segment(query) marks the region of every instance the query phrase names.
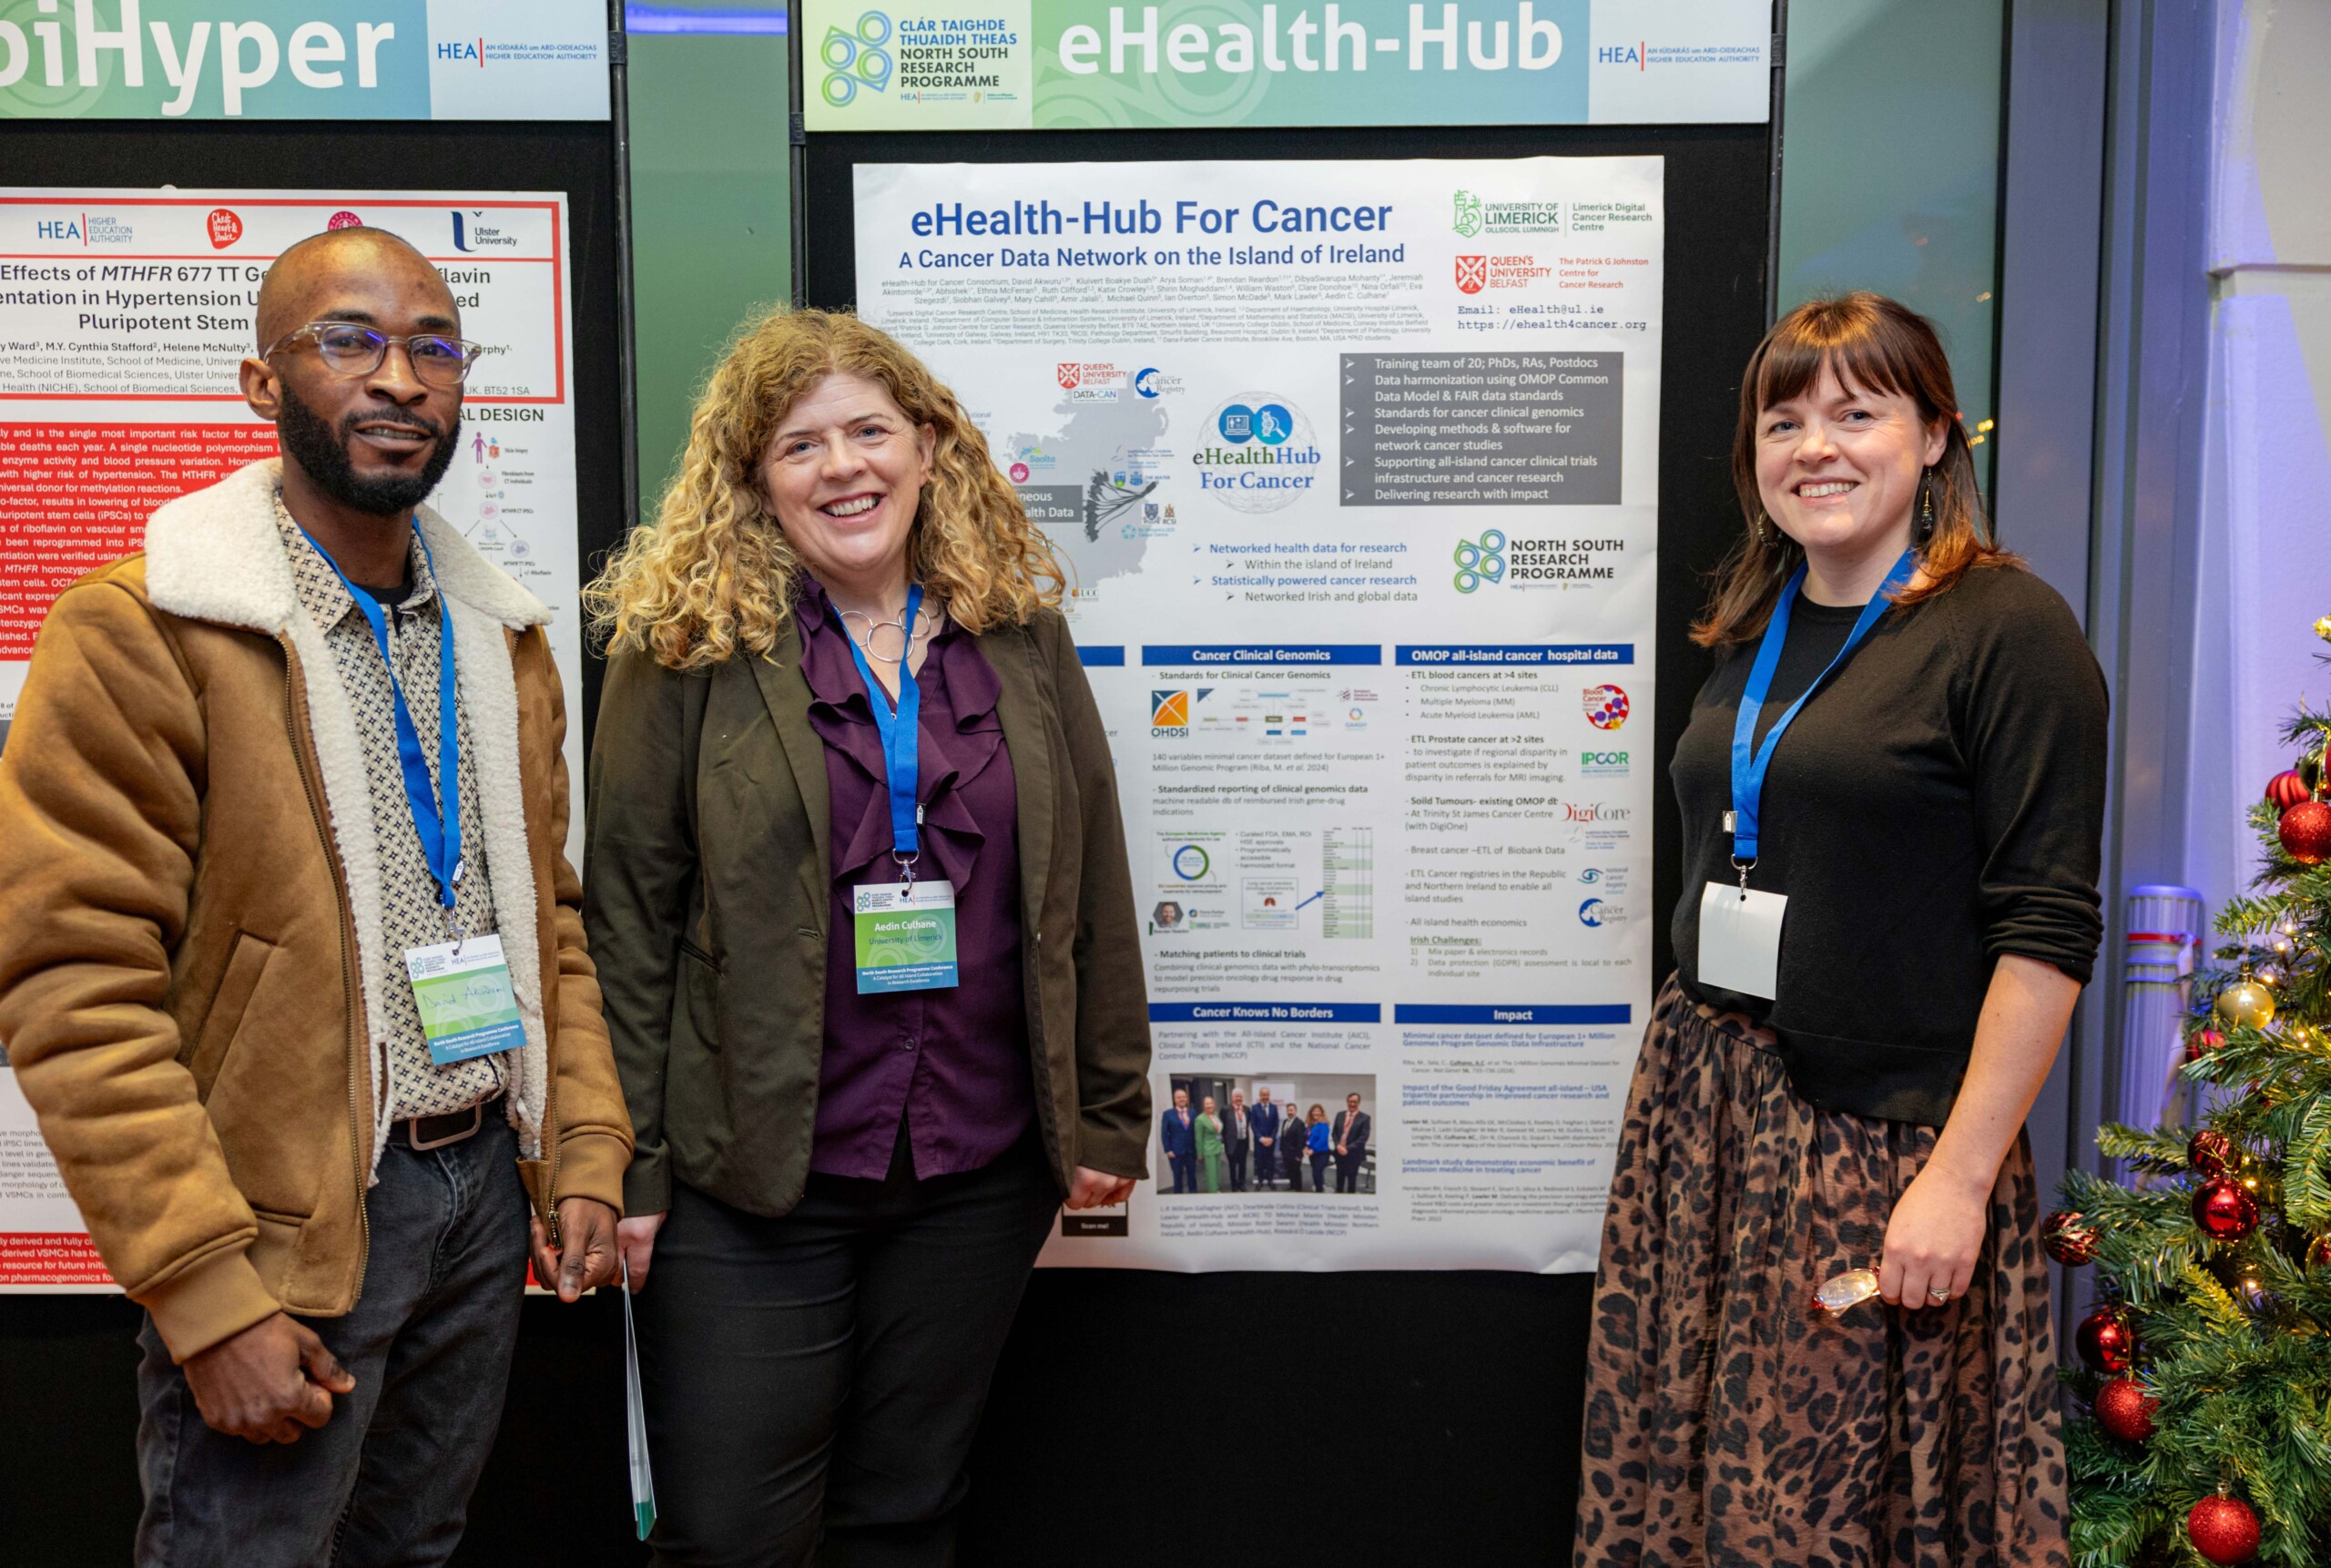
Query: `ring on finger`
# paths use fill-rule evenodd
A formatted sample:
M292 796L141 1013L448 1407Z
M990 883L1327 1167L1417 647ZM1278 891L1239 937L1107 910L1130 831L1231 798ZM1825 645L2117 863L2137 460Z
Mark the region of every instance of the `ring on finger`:
M1939 1303L1946 1302L1951 1298L1952 1292L1946 1288L1930 1288L1927 1293L1929 1298Z

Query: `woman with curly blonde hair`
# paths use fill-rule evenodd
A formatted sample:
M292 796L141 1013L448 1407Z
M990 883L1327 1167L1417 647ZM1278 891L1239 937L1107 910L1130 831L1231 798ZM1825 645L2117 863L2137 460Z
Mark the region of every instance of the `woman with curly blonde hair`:
M1120 1202L1145 1171L1150 1043L1130 880L1104 728L1058 607L1062 573L953 396L899 342L847 314L775 312L744 330L705 389L682 465L654 524L636 530L586 597L610 655L591 759L585 921L637 1141L622 1223L663 1512L654 1539L657 1563L947 1563L969 1448L997 1354L1056 1210Z

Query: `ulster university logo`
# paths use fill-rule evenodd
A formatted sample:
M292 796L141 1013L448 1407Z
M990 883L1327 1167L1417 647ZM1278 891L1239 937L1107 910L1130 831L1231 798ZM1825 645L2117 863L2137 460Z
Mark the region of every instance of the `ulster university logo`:
M1469 295L1480 292L1488 284L1487 257L1459 255L1454 259L1454 272L1456 285L1460 291Z

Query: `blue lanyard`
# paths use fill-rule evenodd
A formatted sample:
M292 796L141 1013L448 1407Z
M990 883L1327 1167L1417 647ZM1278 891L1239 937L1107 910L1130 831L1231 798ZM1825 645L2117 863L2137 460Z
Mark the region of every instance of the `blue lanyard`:
M893 713L856 638L845 631L854 662L864 682L883 750L893 832L893 854L907 880L911 881L911 867L919 853L920 808L915 798L918 780L920 687L911 667L912 636L923 592L920 583L911 586L904 616L905 647L899 662L899 686L896 709Z
M1760 746L1753 744L1756 722L1774 677L1806 567L1801 562L1784 587L1765 630L1738 708L1731 752L1733 808L1729 824L1734 839L1733 861L1744 878L1757 859L1759 808L1766 775L1780 737L1811 698L1827 684L1889 606L1888 593L1909 579L1916 564L1915 552L1906 550L1859 616L1845 643L1820 674L1772 726Z
M443 796L442 811L392 654L384 606L349 580L331 555L302 527L310 544L334 571L369 626L386 665L391 683L399 759L405 791L427 867L438 886L441 904L449 911L456 905L455 885L463 872L454 632L442 588L437 592L442 635L439 689L439 778ZM433 579L433 561L423 538L422 550Z

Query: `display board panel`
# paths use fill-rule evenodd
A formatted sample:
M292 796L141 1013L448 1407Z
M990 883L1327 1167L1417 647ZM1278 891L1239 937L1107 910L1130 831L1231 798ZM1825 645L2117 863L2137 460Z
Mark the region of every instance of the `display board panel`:
M453 292L465 334L486 345L466 384L458 453L430 502L484 555L552 608L551 646L562 669L578 672L582 660L568 209L560 192L191 190L0 188L0 746L23 683L39 624L55 596L83 574L142 547L146 521L159 504L276 452L275 430L250 412L236 388L239 363L252 351L256 297L273 258L299 238L358 223L401 234L432 259ZM0 1049L0 1290L110 1287ZM581 684L569 678L567 767L577 786L568 850L580 860Z
M1478 0L1422 5L1403 0L1346 0L1316 12L1302 4L1248 4L1247 0L1166 0L1153 5L1098 0L945 0L901 11L859 0L804 0L804 119L810 130L966 131L1218 126L1286 127L1763 122L1768 116L1772 0Z
M854 189L860 311L920 352L964 404L1072 575L1067 609L1113 746L1143 932L1155 1053L1152 1173L1125 1215L1066 1215L1048 1262L1182 1268L1481 1267L1573 1271L1593 1268L1619 1105L1651 996L1650 768L1637 743L1653 727L1664 199L1658 158L860 166ZM1247 1147L1216 1162L1166 1145L1207 1140L1206 1102L1230 1127L1249 1106ZM1275 1121L1290 1096L1315 1126L1293 1169Z
M241 0L229 10L200 0L25 0L0 12L0 119L606 120L610 107L607 11L602 0L370 0L360 7L318 0Z

